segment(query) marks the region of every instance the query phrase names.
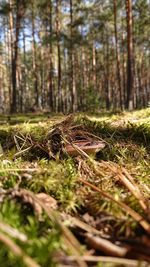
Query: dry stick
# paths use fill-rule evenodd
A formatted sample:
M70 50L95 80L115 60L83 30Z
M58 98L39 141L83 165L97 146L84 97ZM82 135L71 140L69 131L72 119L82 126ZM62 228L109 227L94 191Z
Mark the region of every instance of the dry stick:
M98 236L95 236L89 233L88 233L84 236L86 236L86 240L89 245L93 248L97 250L99 250L103 252L108 255L112 256L121 257L125 257L127 253L130 249L130 247L120 247L105 239Z
M19 151L23 148L26 143L28 136L24 137L21 133L22 137L17 135L14 136L14 140L18 151ZM21 139L19 140L23 141L23 144L20 148L20 146L17 139Z
M32 145L27 148L16 153L15 153L14 157L16 157L20 156L25 153L32 148Z
M77 151L78 151L78 153L86 158L91 162L94 164L93 162L93 158L92 160L91 157L77 145L72 142L70 142L65 138L63 136L63 140L70 145ZM104 141L103 141L103 142L107 143Z
M148 208L146 204L145 205L146 201L143 196L139 190L139 189L135 183L133 185L133 181L131 181L131 177L130 176L130 180L122 174L121 169L117 168L119 167L114 165L115 164L109 164L111 163L107 164L105 162L105 166L107 167L117 175L118 176L114 176L115 178L119 177L122 182L135 197L139 202L139 203L144 211L147 212ZM127 172L124 173L127 174ZM123 171L125 170L124 168Z
M143 201L146 202L147 202L147 201L143 195L142 195L140 190L137 186L137 185L134 180L133 178L125 168L123 167L122 169L124 173L130 181L132 184L136 186L138 191L141 196L142 199L143 197ZM148 207L147 206L147 208L148 208Z
M89 255L91 256L85 256L79 257L88 262L94 262L98 263L97 262L109 263L113 264L112 263L119 265L119 266L122 265L122 264L127 266L127 267L131 266L129 267L135 267L139 266L139 261L130 259L122 258L113 257L103 256L93 256ZM144 262L140 262L140 267L148 267L149 262L142 261ZM68 256L66 259L70 261L74 261L78 258L75 256Z
M68 144L70 144L73 148L79 152L79 154L90 160L91 160L91 159L86 152L85 152L76 145L74 143L70 142L64 137L62 139Z
M98 136L83 130L83 132L87 133L87 136L90 137L90 136L96 138L96 139L101 141L108 145L109 145L109 143L103 139ZM74 126L69 129L72 129L76 127L77 126ZM82 125L78 125L78 127L83 125L81 124Z
M24 142L20 148L20 150L22 150L26 143L26 140L24 140Z
M17 138L16 137L18 136L14 136L14 140L16 145L17 150L20 151L20 147L18 143Z
M74 217L70 216L69 217L69 218L71 222L72 223L77 227L89 233L94 234L101 235L101 232L90 225L86 224L88 223L83 222L80 220Z
M70 251L71 251L74 256L76 256L76 261L80 267L87 267L87 265L85 261L84 261L82 257L81 258L78 252L79 248L79 247L78 245L78 249L74 248L74 247L68 238L69 237L65 235L63 231L63 238L62 238L64 242L67 246Z
M21 169L17 168L10 168L8 169L0 169L0 173L3 172L30 172L41 171L42 170L47 171L47 169L33 168L29 169L31 168L23 168L25 169L19 168Z
M30 191L25 189L21 189L20 191L26 195L30 196L31 198L41 206L51 220L55 221L60 227L64 236L64 240L67 240L68 246L72 251L74 255L76 255L78 257L80 256L78 251L80 247L80 243L78 241L72 233L66 226L62 224L61 220L62 219L57 217L59 216L55 216L51 214L51 208L48 208L34 193ZM83 261L85 260L79 259L77 257L77 262L80 267L87 267L87 264Z
M27 256L18 245L13 242L14 241L9 238L9 237L2 233L0 233L0 241L4 243L15 255L21 258L28 267L40 267L40 265L34 261L31 257Z
M7 234L14 238L16 238L23 242L26 242L27 240L27 236L23 233L20 232L16 229L5 223L1 222L0 223L0 227L1 231L2 231Z
M93 137L98 139L99 140L103 142L109 146L111 145L107 142L107 141L102 138L100 138L100 137L95 135L91 133L88 134Z
M79 181L84 184L88 186L94 190L95 191L96 191L100 193L106 198L114 202L120 206L124 211L129 213L131 217L135 219L143 228L149 235L150 233L150 224L140 215L135 211L128 206L122 202L115 199L109 194L98 188L94 185L88 182L83 179L79 178Z
M68 242L68 249L69 247L72 251L74 255L79 256L79 252L78 251L80 247L80 244L71 232L66 226L62 224L59 218L55 216L55 220L59 225L60 226L64 236L64 241L65 239L67 244ZM77 258L78 265L81 267L87 267L87 264L83 261L85 260L80 259L78 260ZM40 203L43 205L41 205L44 210L45 210L48 215L49 215L49 209L46 209L48 208L44 206L42 202Z
M54 216L55 221L57 222L61 229L63 233L63 237L67 244L68 244L68 249L69 247L72 251L74 255L79 256L79 252L78 251L80 247L80 243L78 241L74 236L70 230L64 225L62 223L58 217L59 216ZM78 265L81 267L87 267L87 264L83 261L85 260L80 259L78 260L77 258ZM41 206L49 216L50 212L48 208L41 202L42 205ZM51 218L51 215L50 216Z
M14 156L15 157L16 157L20 156L29 150L33 147L33 143L30 135L29 134L25 135L27 136L25 137L21 134L23 137L23 138L19 136L15 135L14 138L15 143L18 150L17 154L16 152ZM29 142L30 140L30 146L26 148L23 150L22 149L28 140ZM23 141L24 142L22 146L20 148L19 142L18 144L17 138Z
M142 185L142 186L149 195L150 193L150 189L144 182L140 181L140 185Z
M131 192L139 202L140 205L145 212L147 212L148 208L144 200L142 195L138 189L136 185L135 187L124 175L120 173L119 178L120 176L120 179L124 184Z
M72 142L70 142L64 137L61 138L65 141L63 142L65 142L70 145L76 150L80 153L79 154L89 160L93 165L94 167L95 165L95 161L85 152L78 146Z

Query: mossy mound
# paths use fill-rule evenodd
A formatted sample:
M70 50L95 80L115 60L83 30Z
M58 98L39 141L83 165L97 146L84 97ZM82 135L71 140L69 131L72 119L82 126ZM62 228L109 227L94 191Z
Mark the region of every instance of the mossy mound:
M1 159L0 166L0 238L1 244L0 265L8 267L13 266L46 266L97 266L108 260L111 267L123 261L125 266L129 264L136 266L140 260L143 267L147 266L150 261L149 245L150 239L149 195L150 191L150 154L149 150L150 134L149 118L147 117L150 111L149 109L130 113L108 114L97 115L95 119L92 115L78 114L74 116L56 116L51 119L43 116L33 118L34 122L27 122L28 115L18 125L2 125L0 133L2 150L0 154ZM80 151L77 157L71 157L67 154L62 154L65 142L71 142L84 136L86 138L97 138L105 143L105 147L95 155L88 155ZM91 252L90 258L86 255Z

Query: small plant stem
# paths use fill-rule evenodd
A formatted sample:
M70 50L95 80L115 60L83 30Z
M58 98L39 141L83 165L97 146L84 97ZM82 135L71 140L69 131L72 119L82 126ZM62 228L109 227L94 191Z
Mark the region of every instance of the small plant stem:
M98 192L106 198L114 202L120 206L125 212L129 213L131 217L135 219L143 228L149 235L150 233L150 224L140 215L135 211L128 206L122 202L115 199L109 194L98 188L94 185L88 182L83 179L79 178L79 181L84 184L86 185L95 191Z
M15 255L21 258L22 258L22 259L26 265L26 266L31 267L40 267L40 265L33 260L33 259L26 255L18 245L13 242L14 241L9 238L9 237L2 233L0 233L0 241L4 243Z
M145 200L143 195L141 193L138 187L131 176L127 171L125 168L119 168L116 164L116 166L112 163L107 163L109 164L103 163L107 168L115 174L114 176L117 180L119 177L119 179L134 196L139 202L140 205L145 212L149 211L148 210L148 208L146 204L146 200Z

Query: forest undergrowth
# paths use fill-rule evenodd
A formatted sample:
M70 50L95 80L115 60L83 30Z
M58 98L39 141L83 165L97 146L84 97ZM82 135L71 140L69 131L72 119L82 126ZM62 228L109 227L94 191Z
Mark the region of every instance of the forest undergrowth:
M0 266L11 267L23 267L76 266L84 267L89 266L105 267L124 266L150 266L150 151L150 108L138 111L114 113L81 114L69 115L34 114L7 116L0 116L0 244Z

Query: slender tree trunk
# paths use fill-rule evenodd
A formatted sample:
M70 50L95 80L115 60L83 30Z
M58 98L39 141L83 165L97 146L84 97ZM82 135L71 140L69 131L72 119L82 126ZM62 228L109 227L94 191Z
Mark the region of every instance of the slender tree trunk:
M21 20L24 14L24 1L18 0L16 3L16 17L15 34L15 39L13 43L13 49L12 66L12 97L11 112L16 112L17 110L17 71L18 53L18 48L19 36L21 24ZM13 20L12 9L12 4L11 0L10 1L10 14L11 20Z
M118 38L117 23L117 7L116 0L112 1L114 2L114 23L115 35L116 51L116 55L117 71L117 76L118 84L119 94L120 106L121 110L123 108L122 101L122 91L121 80L120 65L120 56L118 44Z
M126 108L132 110L133 108L133 46L132 29L132 1L130 0L126 0L126 11L127 29L127 95L126 104Z
M48 83L49 91L49 95L48 100L49 98L49 103L50 111L53 111L54 110L53 95L53 88L54 90L53 85L53 50L52 39L53 35L52 20L52 1L50 0L49 9L49 25L50 23L49 30L50 37L49 50L49 66Z
M12 85L11 72L11 64L12 60L11 53L12 51L11 46L12 42L11 42L10 25L10 20L8 15L8 18L4 18L3 22L4 22L5 27L4 28L4 34L5 50L4 59L5 63L7 61L9 62L7 72L4 71L3 76L7 75L7 82L5 82L5 107L4 109L10 112L11 104ZM8 29L7 27L6 25L8 25Z
M73 0L70 0L70 60L71 78L70 76L71 82L71 92L72 108L71 106L72 112L75 112L77 109L77 103L76 86L75 81L74 64L74 56L73 39Z
M0 97L1 95L0 100L0 113L3 113L3 94L4 92L3 91L4 89L2 85L3 71L3 69L0 65ZM1 61L1 57L0 55L0 59Z
M93 83L93 87L95 93L96 91L96 53L94 43L93 41L92 48L92 66L93 78L92 76Z
M122 65L122 82L123 90L122 94L123 102L123 107L127 106L126 105L126 97L127 93L126 90L127 92L126 87L126 62L125 51L124 47L125 49L125 39L123 27L123 20L122 22L122 37L121 41L122 51L122 62L121 67Z
M21 94L22 101L21 99L22 103L22 111L24 111L24 107L25 109L24 105L26 101L25 102L26 98L27 84L26 69L26 41L25 30L23 30L23 81L22 96ZM24 28L25 26L25 21L24 23Z
M35 37L35 25L34 18L35 20L34 15L34 0L32 3L32 54L33 60L32 58L33 62L32 60L33 68L34 84L35 100L35 108L38 108L39 106L39 92L38 83L37 62L36 44Z
M10 48L10 64L11 65L10 72L10 82L9 89L10 105L10 111L12 111L12 65L14 54L14 38L15 40L14 31L14 27L13 12L13 8L12 1L10 0L9 3L9 33L10 43L10 47L9 46L8 44L8 49ZM9 38L8 41L9 43ZM9 51L8 52L9 54Z
M86 107L86 97L87 81L86 66L86 58L84 46L81 50L82 55L80 60L82 60L82 75L81 77L82 81L81 79L82 93L81 98L82 110L85 111Z
M105 81L106 86L105 93L106 105L106 109L109 110L110 108L110 90L109 86L110 72L110 67L109 63L110 65L109 58L109 37L107 32L106 35L106 56L105 54L106 60L106 66Z
M44 108L46 104L46 90L45 77L46 69L45 67L47 64L46 65L47 61L47 51L46 53L47 47L41 46L40 48L39 59L40 63L41 61L40 66L38 72L39 72L38 83L38 88L40 88L40 97L41 95L40 100L41 98L40 104L40 108ZM44 35L46 36L46 28L45 31Z
M63 107L62 94L62 78L61 61L61 57L60 40L60 8L61 0L57 0L56 3L57 1L56 8L56 27L57 43L57 47L58 63L58 78L57 82L58 90L58 112L63 111Z

